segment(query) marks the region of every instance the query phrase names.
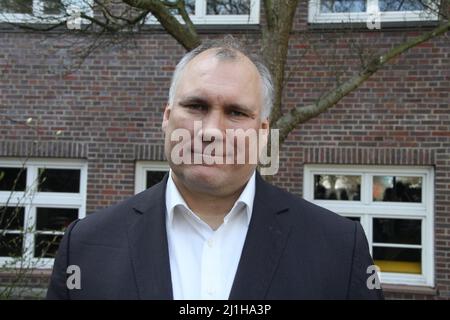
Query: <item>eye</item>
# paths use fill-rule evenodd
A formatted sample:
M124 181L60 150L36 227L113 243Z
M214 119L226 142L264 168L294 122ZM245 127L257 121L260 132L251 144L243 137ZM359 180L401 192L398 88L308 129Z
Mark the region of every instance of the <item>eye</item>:
M188 105L185 105L186 108L193 111L202 111L202 112L207 110L207 107L203 105L199 104L192 104Z
M244 113L236 110L231 110L230 113L231 116L236 117L245 117L248 116Z

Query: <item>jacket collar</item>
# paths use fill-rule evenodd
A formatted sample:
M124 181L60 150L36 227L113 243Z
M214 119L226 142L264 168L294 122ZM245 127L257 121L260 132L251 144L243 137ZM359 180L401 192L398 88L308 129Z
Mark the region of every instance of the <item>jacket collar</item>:
M167 174L161 182L149 189L137 195L133 207L133 212L128 215L128 232L129 248L131 255L131 260L140 299L163 300L173 299L167 238L165 223L165 189L168 176Z
M174 216L175 207L180 206L184 207L192 215L196 215L191 210L183 198L173 180L171 175L173 171L169 171L169 176L167 182L165 198L167 211L167 217L168 225L171 226L173 222ZM250 222L253 208L255 193L255 183L256 170L255 170L248 181L245 187L241 193L239 197L235 202L232 209L229 210L230 214L224 217L224 223L231 217L231 213L235 212L234 208L240 205L245 206L245 209L247 225L248 226Z

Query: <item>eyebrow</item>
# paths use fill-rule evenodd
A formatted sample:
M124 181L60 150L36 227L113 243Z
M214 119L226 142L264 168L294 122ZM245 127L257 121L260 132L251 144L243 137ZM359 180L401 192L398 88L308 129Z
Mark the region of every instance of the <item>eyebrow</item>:
M183 106L185 106L193 104L198 104L208 106L210 105L210 102L205 98L198 96L188 96L180 99L179 104ZM234 110L245 113L249 115L254 115L255 112L250 108L244 105L236 103L232 103L228 104L225 104L225 108L229 110Z
M196 104L209 105L209 104L208 100L198 96L186 96L188 97L181 98L179 102L179 104L185 106L185 105Z

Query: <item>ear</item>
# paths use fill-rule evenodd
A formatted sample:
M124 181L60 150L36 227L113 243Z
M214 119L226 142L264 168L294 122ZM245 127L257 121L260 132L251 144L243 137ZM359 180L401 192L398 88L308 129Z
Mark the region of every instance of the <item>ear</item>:
M261 129L268 130L270 129L270 122L269 118L266 118L262 120L261 123Z
M266 118L262 120L260 126L260 142L259 140L260 145L264 147L267 145L270 131L270 122L269 118Z
M167 127L170 116L171 108L169 104L167 105L166 105L163 116L162 124L162 128L163 132L165 132Z

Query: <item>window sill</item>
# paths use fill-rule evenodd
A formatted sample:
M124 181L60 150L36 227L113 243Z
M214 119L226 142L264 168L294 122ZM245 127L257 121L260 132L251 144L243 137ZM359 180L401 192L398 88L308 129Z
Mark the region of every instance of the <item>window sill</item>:
M373 31L385 31L395 29L408 29L428 27L434 27L438 26L440 22L437 20L432 21L400 21L396 22L386 21L385 22L381 21L380 25L380 29L369 29L366 22L331 22L327 23L321 22L322 23L310 22L308 24L308 28L311 30L323 31L327 30L346 29L360 30Z
M437 295L437 291L436 288L428 287L416 286L402 285L382 284L382 288L384 292L389 293L399 293L427 295L434 296L432 295Z
M49 268L43 269L37 269L33 268L28 269L24 268L19 272L22 272L22 276L45 276L43 277L51 276L52 272L53 269ZM0 271L0 277L6 277L10 276L11 277L16 277L17 275L18 270L16 269L11 269L5 268L1 270Z
M221 24L195 24L196 31L200 33L226 33L232 31L255 31L260 32L261 28L260 24L227 24L229 25ZM141 27L141 31L156 31L167 32L161 25L157 24L147 24Z

